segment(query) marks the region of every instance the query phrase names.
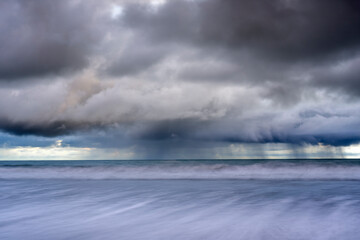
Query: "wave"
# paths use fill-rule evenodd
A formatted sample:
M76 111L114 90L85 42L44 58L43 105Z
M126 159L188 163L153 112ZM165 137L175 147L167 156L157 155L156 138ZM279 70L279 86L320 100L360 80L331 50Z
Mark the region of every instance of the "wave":
M126 166L90 166L76 167L72 166L32 167L21 166L13 167L0 167L0 179L97 179L241 179L248 180L252 179L267 180L305 180L309 179L320 180L360 180L360 166L354 165L337 165L303 164L299 165L293 164L257 164L248 165L218 164L199 164L195 165L177 164Z

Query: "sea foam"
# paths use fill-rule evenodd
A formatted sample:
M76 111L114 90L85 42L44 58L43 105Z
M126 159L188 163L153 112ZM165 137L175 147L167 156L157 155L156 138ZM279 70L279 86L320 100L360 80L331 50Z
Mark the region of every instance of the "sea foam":
M0 179L246 179L264 179L273 180L290 179L299 180L303 179L336 180L360 180L360 165L356 164L332 164L315 162L259 162L249 163L237 162L223 163L207 161L203 163L202 161L189 163L179 162L172 163L164 162L133 164L119 164L102 166L94 165L80 165L72 166L64 165L60 166L36 165L32 165L26 166L22 165L0 166Z

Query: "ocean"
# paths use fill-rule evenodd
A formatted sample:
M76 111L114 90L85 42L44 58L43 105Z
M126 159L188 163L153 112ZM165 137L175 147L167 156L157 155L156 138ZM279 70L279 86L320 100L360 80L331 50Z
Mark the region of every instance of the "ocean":
M302 240L323 240L327 239L358 240L360 236L360 160L168 160L160 161L150 160L132 161L0 161L0 240L123 240L141 239L154 240L202 239L273 240L291 239Z

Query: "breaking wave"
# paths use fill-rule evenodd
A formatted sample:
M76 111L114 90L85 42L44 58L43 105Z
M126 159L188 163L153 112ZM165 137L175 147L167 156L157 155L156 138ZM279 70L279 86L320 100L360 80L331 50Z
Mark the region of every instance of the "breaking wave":
M0 178L3 179L242 179L247 180L251 179L280 180L292 179L297 180L315 179L324 180L360 180L360 165L352 164L341 164L299 163L280 162L272 163L267 162L261 163L246 163L248 164L220 163L199 162L195 163L174 163L153 163L149 164L145 163L138 164L92 165L61 166L31 165L6 165L0 166Z

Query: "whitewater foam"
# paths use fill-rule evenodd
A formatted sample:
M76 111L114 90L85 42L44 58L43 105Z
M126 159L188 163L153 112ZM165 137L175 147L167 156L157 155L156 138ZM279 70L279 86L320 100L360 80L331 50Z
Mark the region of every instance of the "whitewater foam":
M19 166L14 167L12 166L0 167L0 178L3 179L266 179L270 180L283 179L305 180L308 179L331 180L360 180L360 165L326 164L322 165L318 163L314 164L297 164L281 163L271 164L267 163L241 164L233 164L219 163L211 164L207 163L187 164L155 164L100 166Z

